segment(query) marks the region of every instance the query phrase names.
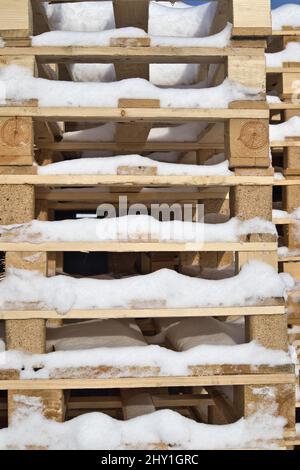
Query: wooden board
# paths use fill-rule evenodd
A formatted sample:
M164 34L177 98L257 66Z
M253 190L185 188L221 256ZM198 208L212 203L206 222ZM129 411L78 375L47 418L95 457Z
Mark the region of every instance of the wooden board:
M35 57L39 63L62 63L66 64L71 63L121 63L125 57L127 62L148 64L153 63L225 63L228 57L245 57L250 56L260 58L264 55L260 49L251 47L245 48L228 46L224 48L206 47L192 47L158 46L127 46L126 48L113 42L114 45L106 46L53 46L7 47L1 48L1 55L7 58L11 56L31 57Z
M291 184L286 180L274 180L272 176L160 176L130 175L35 175L0 175L0 184L5 185L31 184L37 186L51 186L55 187L70 186L93 186L97 185L114 186L124 186L124 191L126 186L131 187L136 186L140 187L149 186L170 186L174 185L179 186L220 186L225 187L232 186L245 185L249 186L256 185L273 185L296 184L295 180L290 180ZM300 183L300 178L298 184Z
M261 252L265 251L270 252L272 251L277 252L277 243L267 242L244 242L196 243L158 242L145 242L141 241L131 242L124 242L120 241L112 242L51 242L38 243L20 242L15 243L11 242L0 242L0 251L9 252L9 251L16 252L76 252L76 251L88 253L89 252L181 252L208 251L213 252L220 251L227 252Z
M24 106L0 106L0 117L32 117L36 119L54 121L105 121L107 120L119 122L134 121L157 122L176 122L199 121L207 121L211 122L220 121L225 121L228 119L269 119L269 113L268 109L261 109L249 108L227 108L223 109L185 108L134 108L130 109L118 108L76 107L48 107Z
M197 317L202 317L237 316L241 315L245 316L254 315L281 315L285 313L285 307L282 301L274 299L264 303L264 305L225 307L212 307L190 308L166 309L168 308L136 308L124 309L78 310L72 310L63 315L63 319L81 319L136 318L150 318ZM22 310L12 310L0 311L0 320L11 319L41 318L46 319L61 319L62 315L53 310L36 310L28 308L25 303Z
M251 385L262 384L266 385L271 384L295 384L295 375L290 373L279 373L277 374L259 374L211 376L189 377L185 376L177 377L153 377L131 378L95 379L51 379L21 380L0 380L0 390L57 390L64 389L68 390L77 389L98 389L156 387L182 387L199 386L222 385Z

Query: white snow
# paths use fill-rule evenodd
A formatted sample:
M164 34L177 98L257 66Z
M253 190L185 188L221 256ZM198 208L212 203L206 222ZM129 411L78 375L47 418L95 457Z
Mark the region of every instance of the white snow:
M208 79L204 82L198 83L199 79L200 67L198 64L150 64L149 73L150 71L150 82L158 86L168 87L177 86L191 86L195 84L197 88L203 88L209 85ZM112 82L116 80L115 67L111 64L83 64L79 63L69 65L70 73L73 81L78 82Z
M79 279L61 275L47 278L36 272L12 269L7 271L5 278L0 283L0 309L16 309L23 304L37 304L36 308L54 310L62 314L74 309L135 308L191 308L244 305L254 305L258 302L266 299L286 297L288 291L294 287L294 281L288 273L277 273L271 265L257 261L252 261L245 265L236 276L218 280L210 280L185 276L169 269L163 269L150 274L110 280Z
M280 172L275 172L274 175L274 179L277 180L283 180L285 179L284 175Z
M204 37L209 35L211 26L215 13L217 7L216 2L213 1L206 4L193 7L183 4L186 8L182 9L178 9L179 1L172 7L169 1L164 3L166 4L162 5L151 1L149 13L149 34L159 36L159 35L168 36L191 37Z
M296 385L296 401L300 401L300 386L298 385ZM297 435L300 435L300 428L299 431L298 430Z
M113 141L115 134L116 127L115 123L109 122L99 126L77 131L67 132L63 133L63 141L69 142L69 141L73 142L77 141L94 142L106 142Z
M149 13L149 34L154 35L193 37L201 37L208 36L215 12L216 6L216 2L212 2L194 7L189 7L182 2L176 2L176 6L172 6L170 2L160 2L160 4L151 1ZM89 2L72 4L46 5L46 10L50 23L51 29L56 30L84 32L82 31L101 31L114 28L115 24L112 3L108 1L102 2Z
M281 101L281 100L278 96L274 95L268 95L267 94L266 99L269 104L276 103L280 103Z
M82 368L99 368L98 378L119 377L128 377L128 368L134 367L144 369L135 371L137 376L186 376L191 375L191 367L201 366L234 364L235 365L251 365L255 367L261 365L273 366L291 364L292 360L290 354L284 351L265 348L257 343L253 342L237 345L203 344L179 352L156 345L143 346L111 347L103 347L92 349L65 350L71 343L60 344L60 350L45 354L33 355L11 350L0 353L0 369L5 370L18 370L20 374L20 379L27 380L35 379L62 378L70 374L85 377Z
M151 36L151 46L163 46L186 47L211 47L222 48L228 46L230 43L232 28L232 26L229 22L224 29L220 32L216 34L210 36L204 37L200 37L186 38L170 36Z
M210 425L198 423L171 410L162 410L132 419L123 421L119 421L105 414L96 412L85 414L64 423L60 423L44 418L42 414L42 404L34 397L30 399L20 396L18 400L25 405L15 414L9 427L0 430L0 449L25 449L33 446L44 447L50 450L120 450L136 448L144 449L151 445L163 443L169 445L173 449L191 450L228 449L257 447L266 448L276 448L276 444L270 441L283 438L284 426L286 422L284 418L275 416L267 410L263 413L258 413L228 425Z
M300 116L294 116L286 121L278 124L274 124L269 126L269 131L270 141L284 141L288 137L300 137Z
M191 123L187 123L180 125L161 127L153 127L150 131L147 141L152 142L160 141L161 142L183 142L196 141L200 133L208 124L204 122L193 122ZM116 126L115 123L110 122L105 124L88 129L63 133L63 141L71 141L100 142L106 142L113 141L115 137Z
M46 11L51 28L54 29L68 31L101 31L114 28L115 26L113 7L111 1L94 1L94 2L54 4L45 4Z
M227 161L214 165L199 165L177 164L157 162L149 158L138 155L126 155L104 158L87 158L60 162L38 167L38 174L64 175L89 174L114 175L118 175L118 168L122 166L135 167L153 167L157 169L157 176L176 175L206 176L219 175L232 175L233 173L229 170Z
M226 27L220 32L214 35L203 37L192 37L162 36L154 36L148 35L143 29L131 27L108 30L101 32L83 32L61 31L51 31L32 37L32 46L40 47L41 46L110 46L112 38L134 38L149 37L151 46L193 47L211 47L222 48L229 45L231 36L232 26L229 22Z
M284 62L295 62L300 61L300 42L289 42L283 50L278 52L272 53L266 53L266 63L267 67L282 67Z
M238 100L259 99L258 90L249 89L225 79L221 85L207 89L189 89L169 88L161 89L143 79L136 78L110 83L86 83L58 81L32 77L26 68L12 65L0 69L0 84L6 88L6 100L19 101L37 99L40 106L68 106L117 107L120 98L143 99L158 99L162 108L174 107L181 108L227 108L230 102Z
M290 257L296 257L300 256L300 250L298 249L290 249L286 246L282 246L278 248L278 254L279 258Z
M238 242L241 236L253 233L266 233L276 235L276 226L271 222L258 218L242 221L235 217L224 223L214 224L207 224L200 222L192 222L179 220L169 221L160 221L150 215L135 215L135 210L140 211L141 207L132 206L129 210L129 215L100 219L69 220L55 221L44 221L34 220L28 223L17 225L0 226L0 237L1 241L38 243L45 242L80 242L132 241L189 242Z
M287 211L274 209L272 211L272 219L286 218L289 217L289 213Z
M128 28L113 29L100 32L83 32L61 31L54 31L46 32L36 36L33 36L31 40L33 46L37 47L44 46L109 46L112 38L134 38L149 37L146 32L139 28L131 27L126 27Z
M286 218L298 220L300 219L300 207L298 207L291 213L286 212L288 211L278 210L273 210L272 213L272 217L275 218Z
M272 11L272 26L273 30L281 30L285 26L296 27L300 27L300 5L295 3L290 3L288 4L282 5Z

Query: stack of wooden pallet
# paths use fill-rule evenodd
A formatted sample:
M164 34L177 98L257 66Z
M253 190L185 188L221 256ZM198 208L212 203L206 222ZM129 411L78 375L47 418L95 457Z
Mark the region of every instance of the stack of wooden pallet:
M296 53L291 61L284 58L284 53L290 45L299 43L300 33L299 27L291 26L288 22L279 29L273 30L272 35L269 39L268 52L270 57L283 55L278 64L271 63L267 68L267 80L269 91L275 90L282 102L270 105L271 112L270 120L274 135L276 137L276 125L282 128L285 126L285 132L279 138L273 137L272 148L273 166L277 167L283 178L277 181L274 186L274 222L278 227L281 238L281 248L279 254L279 270L291 274L298 284L300 280L300 259L299 222L297 212L300 202L300 174L299 151L299 139L300 131L297 121L299 117L299 81L300 77L299 58ZM300 320L299 313L299 288L296 283L295 289L290 292L288 304L288 323L290 328L289 338L298 353L298 336L297 329ZM299 397L299 381L298 366L296 366L297 384L296 397ZM296 398L296 415L300 400ZM299 438L292 442L299 445ZM297 125L291 127L292 122ZM290 23L293 24L292 17Z
M120 195L127 196L129 203L204 203L205 215L216 214L218 221L235 217L243 221L259 218L272 222L273 187L282 187L286 195L284 209L290 213L297 205L297 139L272 143L273 148L284 147L284 164L286 179L274 179L274 171L270 164L269 117L290 116L299 109L288 101L268 105L266 98L266 75L277 71L266 70L265 57L266 40L272 34L270 1L219 0L209 34L217 34L232 23L230 42L225 47L152 45L148 37L114 36L109 45L79 46L52 45L32 46L30 36L45 32L49 26L39 1L15 0L10 2L0 0L0 35L6 44L1 50L1 67L15 65L28 67L34 76L50 80L71 79L69 64L114 64L117 79L141 78L149 80L150 64L200 64L200 77L212 87L220 85L226 77L247 89L256 89L255 99L240 99L219 107L165 107L158 99L121 96L117 107L83 106L42 106L33 96L21 102L6 100L0 107L0 195L1 201L0 218L1 227L0 250L5 252L5 268L8 274L12 269L37 271L43 276L52 277L66 270L66 253L106 253L109 269L114 275L150 273L165 267L212 278L215 282L230 263L234 277L251 261L259 260L278 269L277 239L270 231L248 232L233 241L174 241L139 238L128 240L77 241L60 238L18 238L16 225L32 221L55 221L79 211L92 213L102 202L118 206ZM270 364L259 359L240 364L238 358L231 363L194 361L184 375L175 375L158 367L125 365L117 366L100 360L93 366L61 366L46 378L41 371L46 361L50 322L59 330L66 321L98 319L135 319L142 333L162 333L157 319L220 317L230 323L231 317L244 317L244 343L254 341L266 351L278 350L281 359L288 350L287 321L283 296L245 305L229 304L232 292L228 292L229 303L168 308L159 302L136 301L126 307L69 309L63 316L55 310L21 298L0 311L0 317L5 323L5 349L26 351L34 373L27 379L21 365L0 367L0 389L7 392L8 421L13 425L15 412L29 408L28 397L40 398L44 416L61 422L90 410L109 410L111 416L127 419L163 408L173 408L196 421L224 425L245 417L272 415L285 417L284 433L280 437L268 436L246 444L250 447L277 445L282 448L293 445L295 434L295 368L288 360ZM83 151L108 152L112 155L145 154L152 152L179 152L177 163L201 165L223 149L231 171L222 175L160 174L157 165L120 165L114 174L70 174L40 171L34 161L43 168L50 164L82 157ZM149 0L113 0L113 9L116 28L137 27L148 30ZM205 123L194 140L149 140L149 133L157 128L174 128L189 123ZM113 138L104 141L71 139L71 133L98 126L114 123ZM275 223L288 223L285 233L289 248L293 248L293 234L288 220ZM170 448L172 442L149 442L147 447ZM176 352L177 344L168 338L164 345ZM284 87L289 65L280 70ZM231 398L219 386L233 387ZM290 272L285 259L280 259L284 272ZM39 442L30 442L27 447L39 447ZM129 442L129 447L139 447L139 443ZM68 138L62 138L64 131L68 131ZM174 386L181 392L174 395Z

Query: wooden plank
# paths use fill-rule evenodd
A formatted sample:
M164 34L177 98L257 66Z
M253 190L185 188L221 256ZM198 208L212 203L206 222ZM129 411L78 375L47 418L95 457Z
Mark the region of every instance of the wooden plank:
M294 140L275 141L273 141L271 143L271 147L285 147L283 148L290 147L300 147L300 140L296 140L296 138L294 138ZM299 133L300 135L300 130Z
M271 300L265 305L246 306L224 307L210 307L170 309L164 308L152 308L110 309L78 310L71 310L62 316L65 319L99 319L118 318L146 318L185 317L236 316L241 315L245 316L256 315L281 315L285 313L285 307L280 300ZM33 318L52 319L61 319L62 315L53 310L39 310L27 309L25 304L22 310L5 310L0 311L0 320L13 319L29 319Z
M236 242L202 243L152 242L123 242L119 241L113 242L47 242L41 243L19 242L15 243L11 242L0 242L0 251L9 252L52 252L56 251L61 252L71 252L76 251L89 253L87 252L179 252L208 251L213 252L218 251L241 252L249 252L272 251L277 252L277 243L269 242Z
M74 188L58 189L36 188L36 199L48 201L48 206L50 202L64 201L67 202L83 202L99 204L99 202L110 202L118 204L120 195L115 193L99 191L97 187L95 188ZM158 189L154 191L131 193L126 194L128 202L143 202L147 203L151 202L155 199L161 202L170 201L183 201L191 199L191 193L186 191L179 190L175 192L163 191ZM223 187L219 188L203 189L196 188L192 193L193 197L198 200L207 199L217 199L224 200L228 199L228 189Z
M120 152L125 149L129 152L146 151L150 151L154 152L161 151L182 151L186 152L201 149L208 149L212 148L218 150L223 150L224 146L224 143L205 142L201 141L185 142L155 142L147 141L142 144L132 141L124 142L120 144L117 142L87 142L83 141L79 142L78 141L46 142L38 140L37 143L37 147L42 150L45 149L53 151L64 152L102 150L108 150L116 152Z
M0 175L0 184L5 185L31 184L37 186L51 186L55 187L70 186L93 186L97 185L114 186L136 186L140 187L147 186L170 186L174 185L179 186L220 186L225 187L243 185L249 186L256 185L271 185L296 184L295 181L288 184L287 180L274 180L272 176L145 176L139 175L135 176L131 175L29 175Z
M198 121L225 121L229 119L269 119L269 113L267 109L227 108L223 109L187 108L134 108L130 109L118 108L78 107L48 107L24 106L0 106L0 117L31 117L35 119L54 121L104 121L108 120L120 122L132 121L159 122L175 122Z
M257 385L262 384L266 385L271 384L295 384L295 376L292 374L281 373L279 374L236 375L231 375L191 377L185 376L177 377L173 376L169 377L153 377L98 379L46 379L24 380L0 380L0 390L42 390L44 389L51 390L93 389L131 388L166 387L180 387L199 386L222 385Z
M21 56L24 58L28 56L36 57L39 63L62 63L66 64L75 63L121 63L125 57L127 62L148 64L161 63L225 63L228 57L241 57L250 56L260 58L263 56L261 49L249 47L247 48L229 46L224 48L204 47L147 46L124 47L123 46L55 46L7 47L1 48L1 56L5 57L16 56Z
M272 32L272 36L296 36L294 37L300 36L300 29L296 27L295 28L291 26L285 26L280 30L273 30Z

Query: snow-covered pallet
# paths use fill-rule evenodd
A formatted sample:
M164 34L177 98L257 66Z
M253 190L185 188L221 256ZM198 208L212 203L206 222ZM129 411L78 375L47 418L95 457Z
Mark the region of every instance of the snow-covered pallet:
M250 9L246 1L239 0L226 0L225 2L219 1L220 5L217 9L215 22L220 25L225 25L229 20L233 25L233 36L242 37L244 36L265 37L270 34L272 29L270 13L270 4L269 0L262 2L259 0L255 0ZM38 2L34 2L33 6L34 10L34 21L32 24L31 9L31 4L30 0L19 0L12 2L8 5L4 0L0 3L1 17L0 29L3 38L13 44L21 43L23 45L28 44L29 38L33 32L33 25L36 30L44 30L47 26L47 21L40 8ZM143 0L138 1L130 0L114 0L113 4L114 10L111 9L112 19L115 23L117 27L132 26L137 26L147 31L148 27L149 11L149 0ZM52 1L48 3L71 3L66 1L56 2Z
M142 0L115 0L108 16L108 24L95 34L85 31L79 36L76 31L47 32L47 22L35 1L31 29L29 0L0 1L0 35L6 43L0 50L1 59L0 136L1 165L0 169L1 225L22 224L36 218L53 221L55 210L95 208L99 202L111 201L116 205L118 192L126 193L133 202L170 200L189 201L207 201L223 215L235 217L247 222L256 217L263 219L267 230L251 231L229 239L225 237L226 230L215 240L160 239L143 230L128 239L58 239L34 238L12 239L21 227L9 230L11 238L0 235L0 250L6 251L7 282L9 268L39 271L42 276L54 276L63 271L62 252L103 252L119 256L130 252L136 257L148 252L152 261L131 275L154 271L153 253L159 255L156 266L165 267L171 254L170 266L174 267L174 255L178 256L178 268L195 267L195 257L208 255L217 258L229 253L230 262L236 261L236 274L252 259L264 260L277 269L277 244L270 226L273 186L296 187L294 174L285 179L276 179L269 158L270 139L268 129L270 109L273 119L298 108L291 102L266 102L265 38L271 33L270 1L227 0L197 7L187 23L184 19L189 10L177 12L179 22L168 20L169 27L174 30L188 24L197 27L198 8L211 9L217 4L217 13L202 33L189 38L163 38L153 29L159 17L151 21L152 9L165 7ZM64 390L122 389L122 405L129 418L133 407L138 406L138 399L129 405L126 390L155 388L234 386L236 393L234 408L240 413L230 420L220 422L217 414L206 422L225 424L243 416L247 419L258 410L278 407L274 418L281 430L276 434L272 425L268 427L266 441L283 445L283 415L287 420L285 435L294 439L294 366L282 358L287 356L286 318L282 292L272 294L250 305L170 305L157 295L150 304L143 298L134 298L129 305L72 306L64 311L64 320L138 319L145 322L150 318L152 325L161 318L192 318L194 322L212 317L245 316L248 344L238 344L233 348L262 348L266 361L238 360L234 353L231 360L220 351L221 360L205 359L206 346L195 360L185 363L186 369L171 373L190 352L181 350L174 339L167 337L169 350L155 345L143 347L157 349L157 359L143 363L120 362L101 357L101 348L94 349L93 362L77 362L81 352L68 350L46 353L46 320L62 322L62 314L57 305L40 305L26 301L3 307L0 312L0 320L6 323L6 358L18 358L0 369L0 390L8 390L8 418L25 404L25 413L38 403L46 418L64 421ZM69 78L74 62L80 67L90 64L116 64L111 83L62 83L58 78ZM163 65L175 71L175 65L191 67L187 83L155 83L154 77ZM85 159L63 161L68 153L79 158L84 151L107 151L127 161L123 166L114 160L94 159L94 174ZM185 152L169 165L142 155L148 152ZM165 438L141 445L162 449L170 447L168 432ZM27 448L52 447L36 439L19 444ZM201 89L194 85L201 79L208 80L212 64L217 65L211 81ZM224 443L224 447L254 447L248 441L241 443L234 441ZM84 139L84 135L98 134L103 137L103 128L109 127L104 139ZM180 284L172 296L180 292L181 302L188 290ZM218 392L211 388L211 399L224 403ZM257 447L265 436L251 433ZM124 288L110 294L111 299L129 291ZM285 151L297 148L284 138ZM85 6L78 3L81 10L80 20L84 25ZM164 80L173 78L173 72L158 74ZM292 225L289 214L287 220L281 217L278 224ZM214 157L225 148L225 162ZM274 273L266 276L257 289L269 282ZM196 286L189 298L194 300L199 293ZM66 290L61 288L61 301L68 298ZM141 444L128 442L127 448L138 448ZM121 274L121 261L114 270L115 275ZM173 279L165 288L157 287L157 293L176 283ZM203 164L211 157L215 158L213 166ZM92 355L83 349L83 356L90 361ZM133 358L144 358L143 354L136 351ZM73 234L87 233L74 227ZM105 21L105 15L93 15L101 21ZM85 25L94 27L92 16ZM164 355L169 354L172 360L166 364ZM231 288L231 298L240 290ZM141 154L129 158L128 151ZM34 282L26 292L34 293ZM275 355L281 358L279 362L269 359ZM270 142L273 148L283 141ZM18 353L13 349L25 350L28 354ZM194 69L201 63L200 75ZM145 291L142 284L136 295ZM41 166L34 166L35 156ZM130 79L113 83L114 79ZM98 291L89 298L96 299ZM8 437L7 446L13 446Z

